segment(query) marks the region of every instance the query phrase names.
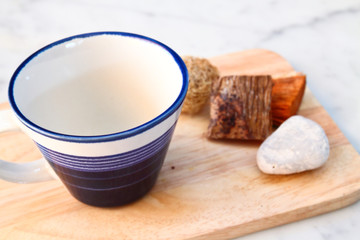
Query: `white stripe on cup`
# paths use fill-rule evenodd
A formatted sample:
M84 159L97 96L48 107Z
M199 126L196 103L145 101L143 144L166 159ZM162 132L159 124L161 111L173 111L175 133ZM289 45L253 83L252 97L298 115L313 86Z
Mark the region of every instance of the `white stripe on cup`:
M64 154L74 155L80 156L97 157L117 154L133 150L143 146L153 141L161 136L175 124L181 111L181 107L170 116L162 122L155 126L141 133L131 137L114 141L103 142L89 143L69 142L51 138L38 133L25 126L24 124L20 123L19 124L23 131L31 137L34 141L47 148Z

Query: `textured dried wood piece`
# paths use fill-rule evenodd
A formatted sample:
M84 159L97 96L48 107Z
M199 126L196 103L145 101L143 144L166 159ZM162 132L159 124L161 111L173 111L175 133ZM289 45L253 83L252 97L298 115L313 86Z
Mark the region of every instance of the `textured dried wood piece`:
M273 123L278 126L290 117L296 114L299 108L304 94L306 82L306 76L300 73L294 72L289 75L277 76L273 76L273 84L271 110Z
M215 139L247 139L260 140L264 139L271 134L272 129L271 110L271 103L272 81L271 76L267 75L249 76L239 76L234 75L230 76L225 76L213 82L211 96L210 121L208 129L208 137Z

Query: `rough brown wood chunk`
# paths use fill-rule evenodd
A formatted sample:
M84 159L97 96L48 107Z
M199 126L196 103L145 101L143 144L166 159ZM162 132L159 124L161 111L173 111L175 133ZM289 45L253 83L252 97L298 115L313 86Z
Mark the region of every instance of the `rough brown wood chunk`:
M273 84L271 108L273 123L277 126L281 125L282 123L290 117L296 114L299 108L304 94L306 82L306 76L300 73L293 73L288 76L273 76Z
M225 76L213 82L211 95L210 122L208 129L208 137L215 139L245 139L262 140L271 134L272 130L271 105L272 81L270 76L265 75L263 76Z

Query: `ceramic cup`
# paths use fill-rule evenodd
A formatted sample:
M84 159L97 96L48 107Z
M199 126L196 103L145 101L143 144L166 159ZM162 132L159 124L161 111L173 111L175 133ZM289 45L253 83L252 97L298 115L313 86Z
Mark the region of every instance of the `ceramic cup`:
M47 167L47 163L74 197L84 203L96 206L116 206L130 203L144 196L154 185L166 155L188 86L188 76L185 64L175 52L165 45L153 39L135 34L120 32L97 32L74 36L55 42L35 52L20 65L11 79L9 87L9 99L12 110L21 129L33 139L46 160L39 160L31 163L19 164L1 161L0 179L17 182L32 182L52 179ZM8 113L4 110L0 116L3 120L8 118ZM2 131L11 129L13 125L3 126Z

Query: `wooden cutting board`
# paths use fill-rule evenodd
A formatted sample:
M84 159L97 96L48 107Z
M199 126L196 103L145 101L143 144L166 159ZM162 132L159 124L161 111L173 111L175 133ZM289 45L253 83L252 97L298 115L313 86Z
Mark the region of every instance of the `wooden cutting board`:
M326 165L317 170L286 176L272 176L261 173L256 166L255 157L260 142L235 141L209 141L205 136L208 123L208 107L199 115L191 117L184 115L180 117L173 140L156 186L148 195L139 201L126 206L113 208L98 208L85 205L72 198L60 182L54 180L48 182L22 185L0 181L0 239L88 239L227 239L331 211L352 204L360 198L360 157L323 108L307 89L299 114L318 122L325 130L331 145L330 157ZM210 60L218 67L222 74L241 73L273 74L286 73L294 69L281 57L271 51L256 49L215 57ZM0 134L0 158L12 161L29 161L39 158L40 154L31 141L19 131Z

